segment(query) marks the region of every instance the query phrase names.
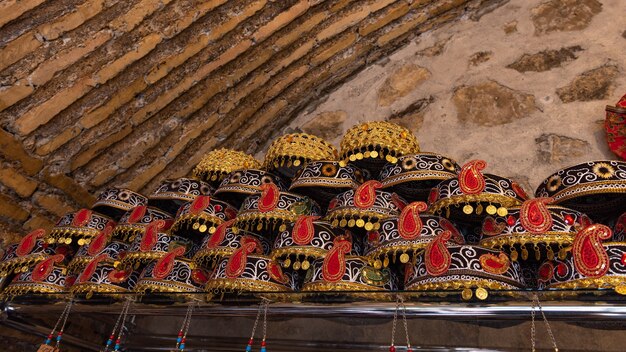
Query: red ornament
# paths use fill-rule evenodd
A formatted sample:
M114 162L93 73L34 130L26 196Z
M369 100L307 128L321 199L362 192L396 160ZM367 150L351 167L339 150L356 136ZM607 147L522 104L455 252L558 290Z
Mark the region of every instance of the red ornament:
M116 269L108 273L108 278L111 283L119 284L125 282L128 278L132 272L132 269L124 270L120 270Z
M463 236L457 228L448 220L444 218L443 218L441 219L440 220L440 224L445 231L449 231L451 234L451 239L455 243L459 244L463 244L465 241Z
M276 281L283 284L287 284L289 281L289 279L283 272L280 265L277 264L273 261L269 261L267 270L271 278Z
M147 206L143 205L134 208L129 216L128 220L127 221L129 224L133 224L138 222L146 215L147 211Z
M567 273L567 266L563 263L559 263L557 266L557 273L560 277L564 277Z
M512 215L509 215L507 218L507 225L510 226L514 226L516 222L515 216L514 218Z
M200 195L195 198L190 207L190 208L189 212L192 214L197 215L201 213L208 207L210 203L211 197L206 195Z
M322 276L325 281L330 282L336 282L340 280L345 273L346 266L345 257L352 249L352 243L342 238L336 238L333 246L324 259L322 270Z
M235 220L233 219L228 221L227 221L220 224L216 229L216 230L211 236L207 242L207 248L213 248L218 247L220 243L224 240L226 233L226 229L230 227L234 224Z
M506 226L504 223L500 223L496 221L493 217L487 216L483 222L482 230L483 234L490 236L500 235Z
M37 240L45 235L45 229L38 229L31 232L22 238L19 244L16 249L16 254L21 257L31 253L34 248L36 244Z
M382 183L378 181L374 180L370 180L365 182L356 189L354 193L354 203L358 208L365 209L370 207L374 205L376 198L376 190L382 188Z
M536 234L540 234L548 231L552 228L553 222L552 216L547 207L547 205L553 202L553 198L538 198L525 201L520 208L520 224L529 232Z
M447 272L451 263L451 255L446 246L447 241L451 239L451 233L448 231L443 231L434 239L428 244L425 250L425 263L428 274L434 276L439 276Z
M498 256L491 254L487 253L480 256L479 260L483 269L487 272L492 274L499 275L504 274L509 268L510 264L508 256L504 253L499 253Z
M482 193L486 186L485 178L481 172L481 170L485 169L487 165L485 161L481 160L472 160L463 166L459 174L458 178L460 187L462 192L469 195Z
M160 280L165 279L170 273L174 266L175 258L184 254L187 248L180 246L182 247L177 247L169 251L166 255L162 257L157 261L153 270L153 277Z
M83 271L78 278L78 283L86 282L87 281L92 277L96 270L99 263L109 257L105 254L101 254L93 258L87 265Z
M262 212L267 212L273 210L277 205L279 200L280 192L277 186L273 183L265 183L261 185L261 196L258 202L258 210Z
M94 256L101 252L105 247L109 240L111 234L113 230L113 226L108 226L102 231L93 239L88 248L87 251L90 256Z
M608 144L611 150L622 159L626 159L626 94L618 102L615 107L611 106L606 106L606 111L605 128Z
M516 182L512 181L511 186L514 191L518 197L525 200L529 198L527 194L523 188Z
M313 221L319 218L318 216L309 216L303 215L298 218L294 224L292 231L292 236L294 243L301 246L305 246L309 244L314 239L315 231Z
M75 213L74 217L72 221L72 226L75 227L83 227L87 225L91 217L92 213L92 211L88 209L81 209Z
M65 256L61 254L56 254L51 256L44 260L38 263L34 268L31 276L33 281L40 282L46 279L50 274L54 268L54 265L64 260Z
M204 285L208 282L209 278L209 275L205 270L201 269L194 269L192 272L192 280L198 285Z
M554 274L554 267L552 263L550 262L545 262L545 263L541 265L538 271L538 278L540 282L547 282L552 279L552 278Z
M574 222L574 218L571 214L567 214L564 216L564 220L567 225L573 225L575 221Z
M428 199L428 203L430 204L432 204L437 200L439 196L439 192L437 188L435 186L434 189L433 187L429 193Z
M140 250L144 252L152 250L156 244L158 240L158 232L166 226L166 222L163 220L155 220L148 225L144 231L144 234L141 240L140 246Z
M419 213L427 210L427 204L423 202L414 202L403 208L401 213L398 219L398 230L401 237L407 240L413 240L417 238L420 234L423 227L423 224L421 219Z
M574 240L572 250L575 266L578 271L584 275L591 278L596 278L604 276L608 272L609 266L609 259L601 241L611 238L612 232L610 228L604 225L598 224L594 224L583 229L578 232Z
M248 241L244 243L241 242L242 247L236 250L229 259L226 266L225 273L227 277L232 279L237 278L242 274L245 269L247 262L247 256L255 251L257 246L256 242Z

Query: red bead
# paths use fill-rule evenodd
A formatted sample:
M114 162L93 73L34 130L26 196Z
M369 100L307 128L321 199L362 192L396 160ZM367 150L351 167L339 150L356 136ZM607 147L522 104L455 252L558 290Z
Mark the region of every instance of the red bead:
M52 339L53 335L54 334L49 334L48 337L50 339Z
M574 224L574 217L573 219L572 215L566 214L568 215L565 215L564 219L566 223L566 224L570 225Z
M61 336L63 333L63 331L59 331L58 336Z
M559 276L563 276L566 275L567 271L567 268L565 264L561 263L557 265L557 274L558 272Z
M181 342L184 343L185 343L186 339L187 338L182 338Z
M218 211L218 212L222 210L222 206L218 204L214 206L215 210Z
M116 344L120 344L121 340L122 339L117 339L116 342Z
M513 216L509 216L507 219L507 223L510 227L511 226L515 225L516 220Z
M391 352L395 352L396 350L394 346L390 346L389 351Z
M266 342L264 340L261 342L261 346L264 347L266 346Z
M112 341L115 337L115 335L113 334L112 335L111 333L110 338Z
M253 338L250 339L248 344L251 345L253 344Z
M182 336L183 335L183 331L181 331L183 330L179 331L178 336Z

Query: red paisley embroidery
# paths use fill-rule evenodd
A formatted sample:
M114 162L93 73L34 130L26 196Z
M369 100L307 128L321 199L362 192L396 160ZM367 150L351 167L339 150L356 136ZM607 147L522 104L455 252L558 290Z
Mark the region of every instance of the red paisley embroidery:
M102 251L105 247L109 240L111 234L113 230L113 226L108 226L102 231L93 239L88 248L87 251L90 256L94 256Z
M501 234L504 229L506 226L506 224L497 222L493 217L487 216L483 222L482 229L483 234L490 236L495 236Z
M267 270L271 278L276 281L283 284L287 284L289 280L288 278L283 272L280 265L277 264L273 261L269 261Z
M460 231L448 220L444 218L440 218L440 224L443 229L450 232L451 234L451 239L454 243L459 244L464 244L465 242L464 238Z
M538 270L538 280L541 282L547 282L551 280L553 278L554 274L554 265L550 262L544 262L546 263L542 264Z
M312 240L314 238L315 232L313 221L320 217L314 216L309 216L303 215L298 218L293 227L292 232L292 236L293 240L297 245L304 246L309 244Z
M376 190L382 188L382 183L375 180L371 180L367 181L358 187L354 193L354 203L358 208L365 209L370 207L375 204L376 194Z
M208 282L209 278L209 276L208 272L202 269L196 269L192 270L192 281L198 285L204 285Z
M50 274L54 268L54 265L64 260L65 256L61 254L57 254L52 256L51 256L44 260L38 263L34 268L31 276L33 281L40 282L47 278Z
M239 240L242 246L247 244L248 243L253 243L255 247L254 248L250 253L263 254L263 247L260 240L256 237L250 236L241 236L243 237Z
M392 193L391 196L391 200L394 205L401 211L407 206L407 202L398 195L396 193Z
M504 253L499 253L498 256L488 253L480 256L479 260L483 269L487 272L492 274L499 275L504 274L509 268L510 264L508 256Z
M345 273L346 268L345 255L349 253L352 248L352 244L348 241L342 238L338 238L334 240L334 245L324 258L322 272L323 279L328 282L336 282L340 280Z
M447 272L451 263L451 255L448 250L446 244L451 237L451 233L448 231L443 231L434 239L428 244L425 250L425 263L428 274L434 276L438 276Z
M520 208L520 223L526 230L534 234L540 234L549 231L552 227L553 223L553 219L551 214L547 207L547 205L553 202L553 198L543 197L525 201Z
M165 256L162 257L157 261L153 270L153 277L160 280L165 279L169 275L173 268L175 262L175 258L184 254L186 250L185 247L176 247L168 252Z
M406 206L402 211L398 219L398 227L399 233L401 237L407 240L413 240L419 237L423 224L421 219L419 213L427 210L427 204L423 202L413 202Z
M242 241L242 247L236 250L229 259L226 266L225 273L227 277L233 279L238 278L242 274L245 269L247 262L247 256L257 250L257 246L256 242L252 241Z
M78 283L86 282L87 281L92 277L96 270L100 262L108 258L108 255L104 254L102 254L93 258L87 265L83 271L78 278Z
M437 187L435 187L431 189L431 190L428 197L428 202L429 204L433 204L439 197L439 191Z
M403 267L405 268L404 277L404 284L406 285L413 275L414 273L414 266L410 264L407 264Z
M207 242L207 248L214 248L218 247L220 243L224 240L226 233L227 228L231 227L235 221L234 219L227 221L220 224L216 229L215 233L213 233Z
M45 229L38 229L31 232L22 238L16 250L16 254L21 257L30 254L34 248L36 244L37 240L45 235Z
M261 196L258 202L258 210L262 212L267 212L275 209L276 205L278 204L280 192L277 186L273 183L265 183L261 185Z
M601 277L606 274L609 268L609 259L601 241L611 238L612 232L610 228L604 225L598 224L593 224L579 231L574 239L572 252L575 266L578 271L584 275L591 278L596 278Z
M88 209L81 209L75 213L73 220L71 225L74 227L82 227L86 226L90 219L92 215L92 211Z
M486 184L485 179L481 171L481 170L485 169L487 165L485 161L481 160L472 160L465 164L460 172L458 177L461 190L464 194L478 194L484 191Z
M140 251L146 252L147 251L151 251L157 242L158 238L158 232L167 226L165 220L156 220L152 222L145 228L143 237L142 237L140 245Z
M525 200L528 199L528 196L524 189L516 182L512 181L511 186L514 191L518 197Z
M190 214L192 214L196 215L201 213L209 206L211 198L210 196L202 195L200 195L195 198L191 205L189 210Z
M125 282L128 278L132 272L132 269L122 270L116 269L108 273L108 278L111 283L118 284Z
M136 223L142 219L146 214L147 210L147 206L143 205L142 206L138 206L133 209L127 221L130 224Z

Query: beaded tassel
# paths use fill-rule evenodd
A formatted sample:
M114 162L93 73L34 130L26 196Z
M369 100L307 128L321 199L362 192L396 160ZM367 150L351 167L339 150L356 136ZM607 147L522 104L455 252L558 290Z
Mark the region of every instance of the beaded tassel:
M266 338L267 316L267 310L269 305L269 301L265 300L259 305L256 318L253 327L251 336L245 349L245 352L251 352L254 340L255 333L261 316L261 312L264 311L263 324L263 338L261 344L261 352L266 352Z
M409 337L407 320L406 319L406 307L403 299L401 296L397 296L396 301L396 307L394 311L394 314L392 326L392 339L391 344L389 348L389 352L395 352L396 348L394 343L395 339L396 326L397 326L398 311L400 310L400 304L402 307L402 317L405 334L407 348L407 352L412 352L413 350L411 347Z
M121 339L123 334L126 317L128 313L130 306L131 301L127 300L124 304L121 312L111 333L111 334L106 342L105 347L103 351L108 352L112 346L114 351L119 351L121 346ZM116 336L116 331L117 333L117 339ZM119 326L119 331L117 330Z
M74 301L70 300L65 307L54 327L50 333L44 341L44 345L50 346L53 340L55 340L56 349L59 349L62 339L63 333L73 302ZM54 338L55 332L59 326L60 325L62 326L56 335L56 338Z
M176 344L176 350L183 352L185 348L186 342L186 338L188 330L190 326L191 317L193 312L193 309L195 305L195 302L189 305L180 330L177 337Z

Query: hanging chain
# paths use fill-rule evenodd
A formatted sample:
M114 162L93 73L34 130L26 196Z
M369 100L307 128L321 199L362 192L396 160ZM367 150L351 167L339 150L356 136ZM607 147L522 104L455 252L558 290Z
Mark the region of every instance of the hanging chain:
M193 301L188 308L180 330L179 335L177 339L176 349L179 349L180 352L184 351L185 347L187 334L189 329L192 315L196 303L197 302Z
M113 344L113 341L115 341L114 351L118 351L120 346L122 332L123 332L126 316L130 307L131 301L129 298L124 304L121 312L107 341L104 352L110 351L109 350ZM115 340L115 336L119 326L119 331L117 340Z
M65 326L73 304L73 300L71 299L66 305L60 316L50 333L45 340L44 345L50 345L52 341L54 335L58 328L60 324L61 327L57 335L56 340L56 345L57 349L59 348L63 333Z
M535 317L535 300L533 296L533 298L531 308L531 351L534 352L536 351L535 346L536 346L536 342Z
M252 346L254 341L254 337L256 332L257 326L260 319L261 313L263 309L264 303L264 301L259 304L259 306L255 321L253 326L252 333L245 351L248 352L252 351Z
M558 352L558 349L555 337L554 336L550 325L547 319L540 303L538 295L535 295L536 303L541 314L547 331L552 343L555 352Z
M269 307L270 301L266 299L265 298L263 302L264 304L263 325L263 336L261 344L261 352L266 352L266 344L267 324L267 312Z
M408 352L412 351L409 336L407 319L406 306L404 300L402 296L398 296L403 309L402 314L403 323L405 332L406 343Z
M392 335L390 349L389 347L390 352L394 352L395 350L395 338L397 321L397 317L399 309L400 301L400 300L399 296L396 296L396 304L393 317L392 326Z

